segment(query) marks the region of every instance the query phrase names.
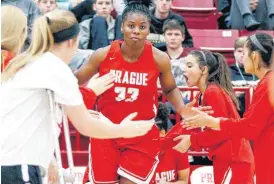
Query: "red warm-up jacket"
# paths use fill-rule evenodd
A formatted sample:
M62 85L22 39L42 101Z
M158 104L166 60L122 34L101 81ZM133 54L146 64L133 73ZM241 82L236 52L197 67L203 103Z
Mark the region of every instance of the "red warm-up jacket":
M258 84L254 92L253 97L251 104L245 113L243 119L222 119L220 125L222 132L226 132L227 136L231 138L238 138L243 137L254 141L255 173L256 171L256 184L274 184L274 120L274 110L270 103L268 81L273 73L272 71L269 71Z

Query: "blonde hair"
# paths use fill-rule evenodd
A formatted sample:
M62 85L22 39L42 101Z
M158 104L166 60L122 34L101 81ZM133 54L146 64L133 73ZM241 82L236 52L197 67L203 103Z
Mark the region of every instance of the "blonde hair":
M234 44L234 48L235 50L239 48L243 48L246 41L247 41L248 37L249 36L240 36L242 37L238 37L235 41Z
M23 12L23 11L18 8L14 6L6 5L8 6L5 6L1 7L1 48L15 53L16 54L20 52L24 44L25 40L27 36L27 18Z
M15 75L15 73L23 67L28 63L36 58L49 51L55 43L54 42L53 33L56 33L62 30L70 28L73 24L78 23L73 13L65 10L55 10L48 13L43 16L38 17L35 21L33 26L32 33L32 42L28 50L14 58L10 63L5 70L2 75L2 81L6 81Z

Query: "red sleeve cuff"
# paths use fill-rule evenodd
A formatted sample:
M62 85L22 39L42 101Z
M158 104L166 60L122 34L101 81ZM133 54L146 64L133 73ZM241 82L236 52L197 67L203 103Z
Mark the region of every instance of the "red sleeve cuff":
M220 130L227 133L227 134L231 136L232 134L232 130L233 126L231 126L231 124L228 120L227 118L220 118Z
M97 99L97 97L93 90L90 89L82 86L80 87L80 91L83 97L84 102L88 110L89 109L93 109L94 106Z

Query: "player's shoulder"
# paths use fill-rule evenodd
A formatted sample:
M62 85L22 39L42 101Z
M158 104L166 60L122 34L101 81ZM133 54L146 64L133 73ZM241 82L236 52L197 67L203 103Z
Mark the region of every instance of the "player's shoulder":
M207 90L219 90L222 88L218 85L213 83L210 83L207 88Z
M220 86L214 83L210 83L204 93L205 98L206 97L213 96L215 97L222 96L226 95L224 96L228 95L227 94L224 89Z
M155 47L152 47L152 50L153 56L156 61L161 60L165 60L169 61L169 56L167 55L168 54L160 50Z
M207 87L206 91L205 92L215 93L219 93L223 91L223 89L221 88L222 87L214 83L210 83Z
M101 61L105 60L107 56L109 51L110 51L111 45L101 48L97 49L92 55L97 58L97 60Z
M169 68L170 63L171 65L169 57L166 52L161 51L158 49L154 47L152 47L152 51L154 60L160 71L162 71L166 69L164 68Z

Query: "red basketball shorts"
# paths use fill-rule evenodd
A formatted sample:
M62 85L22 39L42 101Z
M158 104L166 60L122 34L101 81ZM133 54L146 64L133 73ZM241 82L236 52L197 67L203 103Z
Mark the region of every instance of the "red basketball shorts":
M90 142L89 155L89 180L96 184L106 184L119 183L119 175L128 179L136 183L140 183L144 184L149 183L153 176L159 161L158 158L158 154L160 150L159 131L155 124L152 129L145 135L140 137L127 139L95 139L91 138Z

